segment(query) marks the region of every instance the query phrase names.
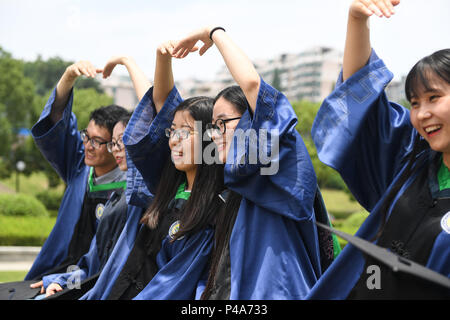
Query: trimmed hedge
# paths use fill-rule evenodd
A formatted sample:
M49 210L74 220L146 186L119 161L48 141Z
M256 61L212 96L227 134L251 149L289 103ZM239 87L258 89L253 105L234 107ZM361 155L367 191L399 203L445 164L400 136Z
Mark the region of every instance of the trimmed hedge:
M43 204L33 196L22 194L0 194L0 215L9 216L15 216L17 217L22 216L45 217L49 217L49 213Z
M42 246L49 235L55 223L56 218L52 217L15 216L4 216L0 215L0 245L5 246Z
M36 194L36 198L44 205L50 214L50 216L55 216L56 218L62 199L63 195L64 194L58 191L53 191L47 190Z

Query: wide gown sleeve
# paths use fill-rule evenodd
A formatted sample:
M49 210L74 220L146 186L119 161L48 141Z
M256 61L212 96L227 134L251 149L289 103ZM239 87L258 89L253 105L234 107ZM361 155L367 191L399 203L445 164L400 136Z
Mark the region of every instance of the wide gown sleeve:
M312 128L312 136L317 148L319 158L322 162L338 171L357 200L369 211L373 209L395 177L404 166L406 154L411 151L415 134L409 118L409 110L393 102L389 102L384 90L393 76L384 63L373 50L368 64L344 82L342 82L342 72L333 93L323 103L317 115Z
M62 117L57 123L53 124L50 119L50 115L56 96L56 87L50 96L38 121L32 128L31 132L37 146L41 152L58 174L66 183L70 183L72 177L73 177L84 168L84 148L77 125L77 120L75 116L72 112L73 98L73 89L71 92Z
M286 97L266 83L261 78L261 83L255 113L252 118L248 110L244 113L235 131L225 167L225 184L230 188L258 206L291 219L298 221L311 219L313 203L316 187L316 176L306 147L300 135L295 128L297 123L297 117L292 107Z
M157 115L153 101L153 86L145 95L136 108L128 124L124 134L123 139L126 149L128 155L141 175L150 193L155 194L157 186L159 182L164 165L169 159L170 151L167 138L164 131L166 128L170 127L173 119L173 112L182 100L176 88L173 88L159 113Z

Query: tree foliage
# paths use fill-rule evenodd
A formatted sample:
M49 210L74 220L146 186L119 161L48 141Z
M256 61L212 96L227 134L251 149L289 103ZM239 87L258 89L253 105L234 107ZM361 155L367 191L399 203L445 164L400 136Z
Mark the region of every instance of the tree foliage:
M292 104L298 118L298 123L296 127L303 139L307 148L315 170L319 186L323 188L341 189L345 190L346 188L345 184L340 176L336 171L322 163L318 158L317 151L311 136L311 129L317 113L320 107L320 103L315 103L303 100Z
M109 105L113 103L113 98L105 94L100 94L93 88L86 89L74 89L74 95L73 108L72 110L77 117L77 121L79 130L81 130L87 127L89 120L90 113L94 110L100 107Z
M15 132L22 127L27 127L31 121L35 91L34 93L35 88L32 80L24 76L23 68L24 68L23 64L21 61L13 59L9 53L0 48L0 114L2 119L6 119L9 121L11 129Z
M68 66L74 63L73 61L66 61L58 57L52 57L45 61L39 55L36 61L28 62L24 62L24 72L25 76L30 78L36 84L36 93L41 96L47 94L48 91L56 87L57 83ZM78 78L75 84L75 88L83 89L88 88L93 88L98 93L103 93L99 82L94 79L88 78Z
M31 136L17 136L18 131L22 128L31 129L32 125L38 120L51 92L68 66L73 63L57 57L51 58L45 61L39 56L36 61L26 62L15 59L0 47L0 174L0 178L7 178L14 172L17 161L24 161L26 165L23 174L28 175L36 171L42 171L46 174L50 187L55 187L62 181L37 148ZM81 78L76 81L74 92L75 92L73 111L78 119L79 129L87 127L89 115L94 109L104 105L111 104L113 99L102 93L99 82L94 79Z

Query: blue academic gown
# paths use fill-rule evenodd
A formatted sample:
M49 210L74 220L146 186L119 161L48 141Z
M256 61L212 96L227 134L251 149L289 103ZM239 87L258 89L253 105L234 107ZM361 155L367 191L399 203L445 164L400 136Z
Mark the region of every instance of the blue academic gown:
M312 128L312 135L321 161L339 172L352 193L358 201L370 214L355 235L367 240L372 239L378 231L382 215L379 209L390 189L395 183L406 166L406 156L411 151L416 133L410 121L409 110L388 100L384 89L394 76L373 50L368 64L344 82L341 73L334 91L323 103L317 115ZM307 299L345 299L355 285L364 269L365 260L360 251L349 243L314 287ZM443 230L436 238L426 265L426 267L450 277L450 235ZM407 180L394 200L391 209L416 177L417 172ZM427 160L431 151L430 149L424 151L417 161Z
M279 143L279 157L271 163L277 162L278 170L276 174L268 175L261 175L260 170L270 167L262 163L238 165L243 155L258 154L257 144L247 140L241 149L236 143L236 152L230 152L225 169L225 183L228 188L242 195L242 200L230 239L231 287L230 299L302 299L314 284L321 273L318 243L313 204L316 187L316 177L308 153L299 133L295 129L297 121L295 113L288 100L280 93L262 81L256 108L253 120L247 110L236 128L244 130L251 129L258 133L260 129L268 129L274 142L278 137ZM167 103L178 104L182 100L174 89L169 96ZM200 278L197 299L201 294L204 283ZM147 163L143 170L151 168ZM137 151L143 149L137 149L136 156L142 155ZM166 127L160 126L161 131Z
M127 164L128 168L127 175L127 182L126 197L128 205L127 218L125 225L107 261L103 267L94 287L85 294L79 299L83 300L106 300L113 285L127 259L128 255L132 249L139 229L139 222L146 207L149 207L154 195L150 193L144 183L142 177L127 154ZM95 269L98 264L94 256L93 263ZM90 275L96 273L90 271Z
M77 264L79 270L72 272L53 274L43 277L43 282L44 288L47 288L50 283L57 283L64 288L67 286L67 282L75 279L78 281L82 281L96 274L102 270L107 261L103 260L108 258L100 255L97 238L96 234L91 242L89 251L81 258ZM122 213L126 215L124 228L129 221L136 224L143 212L150 202L153 196L148 191L145 186L139 185L143 179L130 160L127 155L127 161L129 168L127 172L127 188L132 191L125 192L122 196L128 200L127 203L133 203L136 205L128 205L126 212ZM110 206L110 200L105 205L105 213L102 215L105 216L106 212ZM105 254L105 248L102 248L101 253ZM122 217L115 217L116 221ZM116 237L111 234L111 238ZM123 229L118 231L121 233Z
M130 198L137 199L138 189L147 188L152 192L156 190L165 161L170 161L169 155L170 151L164 129L170 126L173 119L173 111L180 101L179 95L176 88L173 89L160 112L156 115L152 98L153 87L145 95L136 108L125 131L123 138L127 153L143 178L136 183L134 190L130 190ZM167 299L194 299L197 293L197 285L208 271L206 267L213 242L213 231L210 227L171 243L167 237L162 243L161 249L157 256L157 263L159 271L135 299L154 299L158 300ZM139 219L128 222L123 231L113 252L95 285L82 299L107 299L116 280L125 264L132 249L137 235L140 228L146 227L139 224Z
M208 271L207 267L213 244L214 232L210 226L193 234L186 236L171 243L169 235L162 243L161 248L157 256L157 263L159 271L135 299L140 300L187 299L195 299L197 292L197 284L204 278ZM134 112L125 132L123 139L128 153L140 172L149 190L155 192L161 178L161 174L166 161L171 161L168 140L165 134L165 129L170 127L173 120L174 110L183 101L174 86L160 112L156 115L153 99L153 87L148 91Z
M261 145L251 138L238 147L231 145L224 173L226 187L243 196L229 242L231 269L231 286L230 299L303 299L321 275L318 239L313 204L316 187L316 176L309 155L301 137L296 129L297 119L295 112L286 97L261 79L255 112L252 119L249 111L245 111L235 131L253 129L257 138L261 141L261 133L266 129L270 134L268 139L269 151L264 153L274 155L269 165L259 161L253 165L249 155L261 152ZM265 175L261 170L278 164L278 170ZM243 157L248 160L244 164L240 164ZM277 141L279 152L275 155Z
M64 110L62 118L53 126L49 118L56 94L56 89L54 89L38 121L33 127L31 131L36 144L44 156L67 185L58 213L56 222L50 234L24 280L30 280L40 276L59 264L66 258L69 245L73 235L74 229L79 219L85 194L90 167L86 166L84 162L84 147L78 130L76 117L72 112L73 92L71 92L68 103Z

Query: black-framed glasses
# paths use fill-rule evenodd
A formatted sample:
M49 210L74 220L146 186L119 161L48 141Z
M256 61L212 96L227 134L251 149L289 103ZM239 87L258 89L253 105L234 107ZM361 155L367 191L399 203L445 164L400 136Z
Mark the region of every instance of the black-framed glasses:
M195 132L196 131L185 129L180 129L166 128L165 130L165 134L169 139L173 139L171 138L175 137L180 140L184 140L188 138L189 138L190 134Z
M115 146L117 147L118 151L122 151L124 149L124 145L122 137L115 141L117 142L111 141L106 144L107 146L108 152L112 153Z
M234 117L236 118L224 119L217 119L214 123L210 123L206 125L206 129L208 134L211 139L214 133L221 135L225 134L226 130L226 123L230 121L241 119L241 117Z
M90 138L87 133L87 130L85 129L79 132L82 140L84 144L87 144L89 142L93 148L97 149L101 148L102 145L107 144L109 143L100 140L96 138Z

